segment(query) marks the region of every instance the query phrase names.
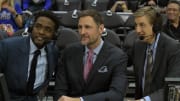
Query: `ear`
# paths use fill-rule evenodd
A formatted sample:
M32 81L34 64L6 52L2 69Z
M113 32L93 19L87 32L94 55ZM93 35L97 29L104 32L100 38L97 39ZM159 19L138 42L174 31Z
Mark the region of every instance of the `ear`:
M100 24L102 25L99 25L99 32L102 34L104 30L104 24Z

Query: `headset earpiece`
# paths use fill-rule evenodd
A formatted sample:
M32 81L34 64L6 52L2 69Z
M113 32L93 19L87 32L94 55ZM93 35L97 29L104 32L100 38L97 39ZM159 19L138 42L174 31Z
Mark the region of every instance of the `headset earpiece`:
M162 28L162 17L160 13L156 8L152 7L151 8L155 11L156 15L155 13L156 18L154 20L153 24L153 28L152 28L154 33L158 33L161 32Z

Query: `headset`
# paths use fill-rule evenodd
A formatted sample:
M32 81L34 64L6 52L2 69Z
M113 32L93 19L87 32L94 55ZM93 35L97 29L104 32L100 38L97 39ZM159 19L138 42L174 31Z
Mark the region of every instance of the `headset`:
M153 22L153 28L152 29L155 34L156 34L162 31L163 19L160 13L160 11L158 11L158 9L152 6L150 6L151 10L155 10L153 11L157 14L155 14L156 17Z
M156 37L156 34L160 33L162 30L163 20L161 15L159 11L156 7L151 6L147 6L144 8L145 7L141 8L145 10L142 11L146 14L143 15L146 15L150 17L150 20L152 20L151 24L152 22L152 30L155 34ZM145 37L148 37L146 36L139 36L140 41L141 40L144 40ZM151 34L150 36L152 36Z

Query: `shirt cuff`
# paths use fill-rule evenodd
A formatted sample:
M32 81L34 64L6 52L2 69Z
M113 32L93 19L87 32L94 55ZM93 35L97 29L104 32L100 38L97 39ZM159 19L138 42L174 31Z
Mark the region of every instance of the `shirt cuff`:
M148 96L146 96L144 97L145 101L151 101L150 97Z
M80 96L80 101L84 101L85 100L81 97Z

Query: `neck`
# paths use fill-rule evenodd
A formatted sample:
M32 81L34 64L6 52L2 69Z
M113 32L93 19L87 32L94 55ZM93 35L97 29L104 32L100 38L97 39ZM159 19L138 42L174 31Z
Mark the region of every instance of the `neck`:
M175 20L172 20L170 21L175 28L177 28L179 24L179 19Z
M156 39L156 35L154 33L151 39L149 39L148 44L152 44L155 40Z
M101 39L98 39L96 43L93 43L87 46L88 48L92 50L99 46L101 42Z

